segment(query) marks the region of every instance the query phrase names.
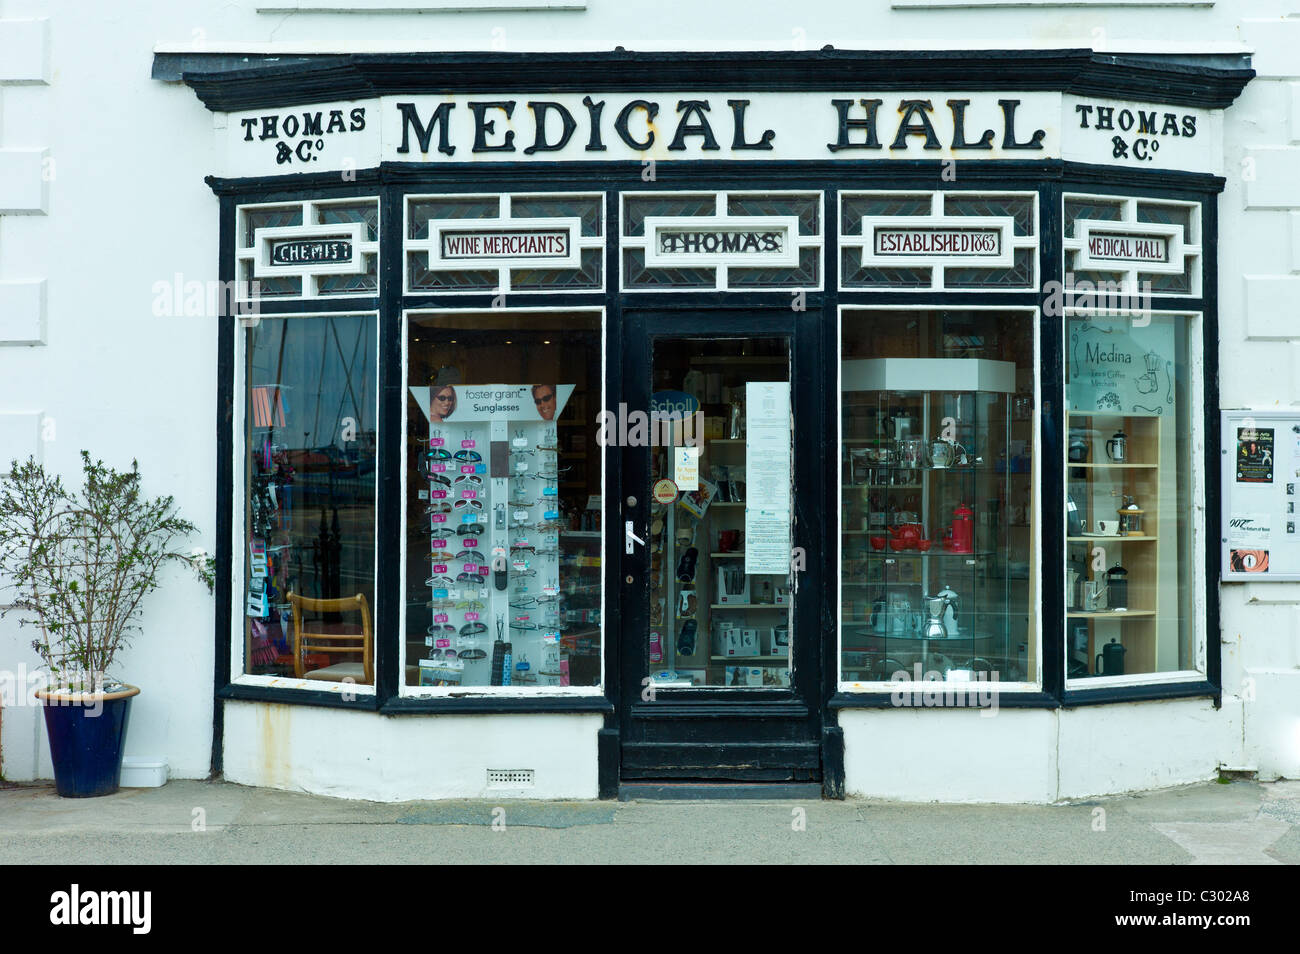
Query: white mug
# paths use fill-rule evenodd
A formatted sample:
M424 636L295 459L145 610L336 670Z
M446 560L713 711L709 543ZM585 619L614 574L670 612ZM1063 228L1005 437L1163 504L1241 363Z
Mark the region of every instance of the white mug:
M1101 535L1113 535L1117 532L1118 523L1116 520L1096 520L1097 533Z

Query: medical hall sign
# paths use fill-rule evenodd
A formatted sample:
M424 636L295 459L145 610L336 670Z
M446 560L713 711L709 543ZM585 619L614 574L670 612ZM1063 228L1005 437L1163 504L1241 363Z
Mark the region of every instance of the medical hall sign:
M1036 160L1056 158L1174 168L1203 168L1213 149L1192 155L1190 147L1209 146L1210 111L1113 102L1046 91L988 92L920 90L912 92L593 92L554 92L386 96L363 100L228 114L226 122L227 151L232 175L269 175L371 168L381 163L473 163L565 161L670 161L675 159L786 160Z

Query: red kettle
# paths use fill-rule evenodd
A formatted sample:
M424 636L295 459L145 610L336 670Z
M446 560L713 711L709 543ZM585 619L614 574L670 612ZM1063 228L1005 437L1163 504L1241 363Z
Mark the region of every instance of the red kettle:
M960 504L954 509L951 527L945 535L945 549L955 553L972 553L974 549L974 534L973 511L964 504Z

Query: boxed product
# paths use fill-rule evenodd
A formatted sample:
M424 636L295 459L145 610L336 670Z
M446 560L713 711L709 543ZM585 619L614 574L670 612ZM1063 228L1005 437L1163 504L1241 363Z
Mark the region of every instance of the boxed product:
M716 592L716 601L720 604L744 604L750 602L750 589L749 576L744 573L743 566L730 565L716 567L718 582ZM724 561L731 564L735 564L739 561Z

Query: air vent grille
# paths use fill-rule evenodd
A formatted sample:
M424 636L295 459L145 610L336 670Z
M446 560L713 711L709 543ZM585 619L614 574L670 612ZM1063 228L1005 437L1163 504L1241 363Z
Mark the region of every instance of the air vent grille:
M487 783L490 788L509 788L530 787L534 785L534 769L487 769Z

